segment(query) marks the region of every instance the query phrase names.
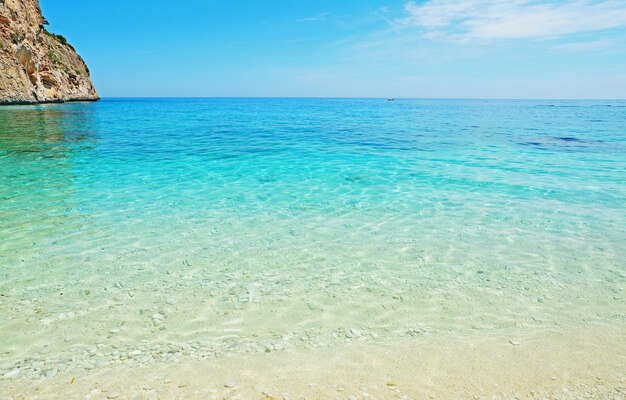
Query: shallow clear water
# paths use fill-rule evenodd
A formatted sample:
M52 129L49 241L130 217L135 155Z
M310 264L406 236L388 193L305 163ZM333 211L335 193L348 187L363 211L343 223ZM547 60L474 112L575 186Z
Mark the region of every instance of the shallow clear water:
M96 103L0 108L0 375L46 376L51 370L78 371L117 365L216 357L226 354L340 346L356 342L387 342L409 337L450 332L461 335L598 324L626 329L626 101L519 101L255 99L109 100Z

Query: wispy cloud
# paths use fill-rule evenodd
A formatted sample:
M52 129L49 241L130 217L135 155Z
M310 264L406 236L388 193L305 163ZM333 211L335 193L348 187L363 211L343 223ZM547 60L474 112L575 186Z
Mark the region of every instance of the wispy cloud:
M432 39L443 39L457 41L510 39L530 38L535 39L551 39L577 33L598 31L626 27L626 2L622 0L566 0L558 2L552 1L522 0L429 0L421 4L410 2L405 5L405 10L409 15L394 21L392 27L397 31L414 28L423 30L425 37Z
M296 20L296 22L318 22L325 21L326 19L330 14L331 13L325 12L320 14L303 18Z
M577 52L595 51L607 48L611 46L611 41L606 39L596 40L575 42L560 44L555 46L556 49Z

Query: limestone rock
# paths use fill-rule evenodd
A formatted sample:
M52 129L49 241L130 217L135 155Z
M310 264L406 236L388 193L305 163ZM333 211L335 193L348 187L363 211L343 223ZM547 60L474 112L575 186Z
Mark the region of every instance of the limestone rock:
M46 22L42 15L38 0L0 0L0 104L10 104L76 101L94 101L100 99L91 81L88 68L83 60L63 37L49 33L44 26Z

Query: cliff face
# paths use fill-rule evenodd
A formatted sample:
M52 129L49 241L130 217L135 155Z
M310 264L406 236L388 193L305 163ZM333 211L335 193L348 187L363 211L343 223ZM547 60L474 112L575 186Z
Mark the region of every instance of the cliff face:
M42 15L38 0L0 0L0 104L76 101L94 101L100 99L90 79L88 68L82 59L63 37L48 33L44 27L45 21Z

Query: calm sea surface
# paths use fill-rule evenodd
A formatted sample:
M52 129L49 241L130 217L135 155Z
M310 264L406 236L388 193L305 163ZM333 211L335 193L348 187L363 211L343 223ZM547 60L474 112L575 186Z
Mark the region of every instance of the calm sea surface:
M356 342L386 343L419 335L505 333L546 328L575 329L593 324L626 329L626 101L511 101L284 99L107 99L98 103L9 107L0 108L0 375L43 377L62 371L83 371L121 364L143 364L220 357L226 354L340 347Z

